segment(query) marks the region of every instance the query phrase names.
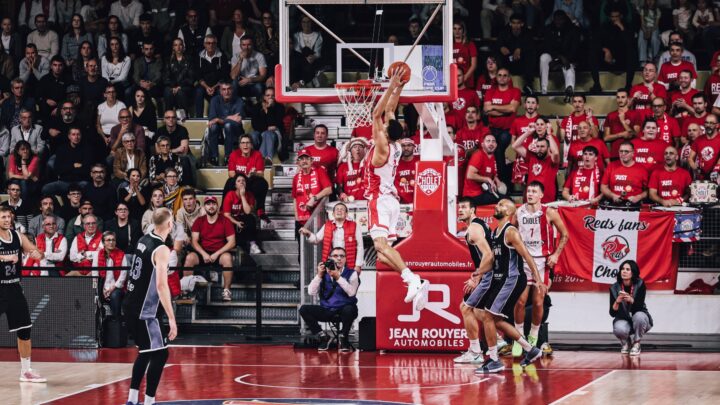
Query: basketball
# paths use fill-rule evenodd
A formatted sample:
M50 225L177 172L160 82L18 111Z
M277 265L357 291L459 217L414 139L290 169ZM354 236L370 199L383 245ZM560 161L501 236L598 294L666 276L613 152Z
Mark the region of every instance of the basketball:
M404 83L410 81L411 71L410 66L401 61L396 61L391 64L388 69L387 72L388 77L392 77L392 76L397 69L403 68L405 69L404 73L401 78L401 81Z

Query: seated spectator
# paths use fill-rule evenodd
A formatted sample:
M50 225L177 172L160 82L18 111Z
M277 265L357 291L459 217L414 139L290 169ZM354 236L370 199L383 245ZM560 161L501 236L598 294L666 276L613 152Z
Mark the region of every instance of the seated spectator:
M640 29L638 33L638 45L639 55L638 59L641 65L645 64L648 61L654 61L659 54L661 42L660 35L660 21L662 13L655 0L643 0L642 5L638 8L640 24Z
M537 60L537 55L533 45L532 35L525 27L525 20L522 14L511 15L509 24L502 30L498 37L497 49L498 54L503 66L507 67L513 75L522 75L526 94L532 94L532 84L537 73L537 68L535 64Z
M64 234L70 241L78 234L84 231L83 218L89 214L94 214L94 208L90 201L84 199L78 210L77 215L70 219L67 223ZM97 223L97 228L99 232L102 232L104 228L104 221L100 218L96 216L95 219Z
M618 149L620 144L625 140L632 140L640 128L640 120L644 119L644 114L636 110L630 110L630 103L628 90L624 89L617 89L615 98L617 110L610 112L606 117L603 127L603 141L607 143L611 143L610 152L610 160L614 161L618 159Z
M317 73L320 69L323 45L323 37L320 32L314 29L314 25L308 16L303 15L300 20L300 30L296 32L292 35L292 42L294 45L294 50L301 54L304 59L308 64L310 68L315 74L315 79L313 79L313 86L318 88ZM411 29L411 35L416 34L410 44L414 43L414 39L421 30L417 28L417 31ZM414 27L414 22L410 21L410 25Z
M672 90L677 88L677 81L681 72L684 70L690 71L692 79L692 87L695 87L695 79L698 77L694 66L689 62L682 59L683 46L679 43L672 43L670 46L670 60L660 66L658 81L661 84L668 90Z
M315 207L317 203L325 197L330 195L332 191L332 184L328 176L323 168L314 166L312 157L307 149L303 149L298 152L297 160L298 170L293 179L291 192L295 205L295 211L296 229L298 229L306 223Z
M29 143L23 140L19 140L15 145L13 151L8 163L8 172L7 176L10 180L14 179L18 182L21 188L21 195L24 200L29 201L34 201L39 191L40 164L39 159L33 152Z
M55 267L62 268L65 266L65 262L68 252L68 244L67 240L59 231L58 223L56 218L52 216L46 216L42 222L42 231L35 236L35 243L39 251L43 253L43 257L38 263L39 267Z
M141 226L143 234L147 234L149 230L153 223L152 220L152 215L156 209L164 207L164 190L160 187L152 190L148 207L144 213L141 219Z
M9 84L10 80L16 76L16 71L15 62L12 56L8 52L7 54L4 46L0 40L0 88L4 94L5 93L8 92L10 86ZM0 100L4 100L4 95L0 96ZM4 35L2 38L5 39Z
M106 180L106 168L103 164L97 163L90 168L90 175L93 181L86 186L83 194L85 199L89 201L95 207L94 214L106 222L113 217L113 208L117 203L117 189L111 185Z
M203 50L203 43L206 36L211 34L210 28L205 25L201 25L201 20L198 15L198 9L191 7L186 10L185 17L186 23L180 26L176 36L182 40L185 47L186 54L195 57Z
M48 148L48 156L54 156L60 145L68 142L68 132L70 127L77 127L81 129L81 132L90 133L88 129L88 124L77 112L76 107L71 100L66 100L61 103L59 116L51 116L47 125L48 130L46 134L46 145ZM78 87L73 85L72 87Z
M214 165L218 165L219 152L218 143L222 135L224 135L225 156L224 163L227 164L228 159L236 144L240 135L244 133L242 120L246 115L244 102L241 98L234 96L230 83L220 83L220 95L215 97L211 100L208 124L209 130L208 137L209 147L210 163Z
M60 112L60 104L65 97L67 87L72 81L69 74L65 72L65 62L62 57L56 55L51 59L49 73L43 76L38 82L38 88L43 90L37 92L41 119L46 123L51 116L58 116Z
M0 164L2 164L2 168L5 168L7 166L7 162L9 158L10 152L11 152L9 147L10 139L11 135L9 130L5 127L0 124Z
M706 96L700 92L696 92L692 97L691 110L686 115L679 117L679 124L681 128L681 134L687 133L687 126L694 122L699 125L703 125L708 114L707 107Z
M672 10L674 29L685 38L687 38L689 43L693 42L695 34L692 24L692 19L694 11L694 6L687 0L677 0L674 5L673 12Z
M79 268L88 268L93 267L93 261L98 260L98 255L102 252L104 248L101 231L98 230L98 218L94 215L90 213L82 217L82 222L83 230L76 235L73 240L70 249L69 258L73 266ZM66 274L66 276L90 275L90 270L75 270Z
M197 118L204 116L204 100L210 100L220 93L219 88L221 82L226 82L230 80L229 74L230 70L229 60L227 56L217 49L217 38L213 35L206 35L204 42L204 49L200 52L198 66L198 85L195 90L195 115ZM232 88L229 86L232 93Z
M32 0L29 2L24 2L20 3L18 18L19 26L26 34L29 30L33 30L37 28L35 20L37 16L43 13L48 16L49 21L53 23L55 22L55 18L56 10L54 2L49 2L45 5L40 1Z
M316 84L320 84L316 79L316 72L313 64L309 62L309 59L303 56L303 54L295 49L295 43L292 37L288 38L289 64L289 76L290 88L294 91L302 87L311 87Z
M254 42L253 38L249 36L245 36L240 40L241 48L239 53L233 54L231 61L230 77L233 81L234 92L241 97L254 97L260 100L263 96L264 84L268 74L268 68L263 54L254 50Z
M692 99L696 94L703 94L691 86L692 80L690 70L684 70L679 73L677 81L678 89L668 92L668 102L671 107L671 115L679 119L681 119L689 114L693 112Z
M507 190L506 185L501 181L497 175L497 168L494 151L497 147L497 143L493 135L490 133L485 135L479 149L470 156L463 188L463 196L472 198L476 205L482 205L496 203Z
M657 122L653 118L649 117L643 122L642 131L638 137L630 141L633 145L635 150L634 155L635 162L640 164L647 170L648 174L651 173L662 165L664 152L668 144L657 138L658 130Z
M161 55L165 54L164 49L164 40L163 35L158 32L152 24L152 15L149 13L144 13L139 17L140 30L135 30L130 33L130 38L128 52L132 59L136 60L143 57L143 47L145 43L153 44L154 51Z
M657 97L652 100L652 112L653 110L652 118L654 118L658 125L658 134L657 138L662 140L668 144L674 144L676 139L680 136L680 128L677 120L670 115L666 113L666 101L661 98Z
M257 50L264 55L267 65L272 69L279 61L279 30L275 23L275 19L271 11L262 11L261 23L257 30L260 32L256 32ZM273 71L269 71L270 75L272 75ZM268 79L272 82L272 76ZM271 87L273 85L265 83Z
M299 314L319 341L318 350L324 351L329 349L331 338L320 327L319 322L331 322L336 316L340 318L342 326L339 346L341 351L351 351L352 347L349 342L349 332L355 319L358 315L357 300L356 295L360 284L358 272L346 266L345 249L337 247L332 249L326 260L335 262L334 268L327 269L322 261L317 265L317 274L308 286L308 293L313 296L318 297L321 305L303 305L299 310Z
M619 148L619 160L611 163L609 165L603 176L601 183L601 191L608 205L624 205L630 207L639 207L641 203L647 196L648 171L640 164L635 162L634 157L634 146L632 142L628 141L624 141Z
M711 61L714 65L711 72L710 76L708 77L704 86L704 93L706 97L709 106L714 107L713 110L717 109L716 103L720 103L716 100L720 97L720 52L717 52L715 58Z
M632 99L631 103L634 110L639 111L645 116L653 114L652 105L652 101L657 97L664 99L667 97L667 91L665 87L657 82L657 68L655 64L651 62L647 62L643 66L642 72L643 82L635 85L630 90L630 95Z
M553 136L546 135L535 140L531 147L524 146L529 138L535 133L536 129L545 134L547 133L547 124L544 118L539 117L512 145L517 154L525 160L528 168L527 184L537 181L543 184L544 188L543 192L542 203L548 203L556 200L557 194L557 174L559 167L559 148L557 142Z
M92 117L95 122L96 111L96 107L104 101L105 92L109 83L107 79L101 77L99 67L99 61L96 59L91 59L86 62L86 75L79 83L81 99L83 104L79 110L84 114Z
M77 58L73 61L70 68L72 82L79 83L87 77L87 64L91 59L97 60L97 56L95 52L95 49L90 41L84 41L80 44Z
M703 45L705 49L716 49L716 41L718 37L719 31L717 4L707 0L697 0L697 9L696 9L692 19L693 28L695 28L700 41Z
M34 17L36 29L28 34L26 39L26 43L36 45L37 49L38 55L50 60L55 55L59 54L60 48L60 43L58 35L55 31L49 29L47 22L48 22L48 18L43 14L39 14Z
M79 14L73 14L69 25L70 25L68 32L63 37L61 49L61 55L70 67L78 57L80 45L86 41L93 43L93 35L86 30L83 17Z
M132 66L131 58L126 53L126 47L125 49L119 37L111 37L109 40L109 50L101 58L101 71L102 77L115 87L117 91L117 97L121 99L126 99L126 91L128 87L129 79L131 78L130 73Z
M476 149L486 135L490 133L490 129L484 125L480 119L479 109L473 105L468 105L465 110L465 126L459 129L456 134L455 143L462 146L467 151Z
M233 299L230 290L233 276L231 251L235 248L235 234L232 223L224 216L219 216L217 197L209 196L204 200L205 215L198 218L192 226L192 246L194 250L189 252L186 257L184 266L190 268L200 265L206 266L211 265L215 266L220 265L223 269L223 285L222 300L228 302ZM183 276L192 276L193 271L185 271Z
M112 128L120 124L119 120L120 110L126 109L126 105L117 99L117 91L114 85L108 84L105 90L105 102L97 106L97 118L96 127L97 133L104 141L106 150L103 152L106 152L112 144L110 142L110 137ZM103 157L104 158L108 155L105 153Z
M29 222L34 215L35 207L32 206L33 202L21 199L21 187L18 181L10 179L7 183L7 189L8 199L0 203L0 206L9 206L13 211L17 222L21 224L26 229L29 227Z
M16 78L11 81L11 93L2 103L2 108L0 114L0 124L6 128L11 128L20 124L19 115L22 110L35 111L35 99L26 94L24 81L20 78Z
M263 253L256 242L258 236L256 219L255 218L255 210L256 200L252 193L247 188L247 177L241 173L234 177L235 189L228 192L223 198L222 213L235 227L235 236L236 244L243 248L246 253L253 254L258 254Z
M272 88L267 88L264 92L263 101L251 109L251 121L253 129L251 133L254 149L259 151L265 159L265 166L272 166L274 154L281 148L283 138L283 134L285 109L283 105L275 102L275 90Z
M111 3L110 8L109 15L113 15L118 16L121 24L126 30L138 30L140 23L140 18L143 14L144 8L141 2L134 0L118 0Z
M337 175L335 180L337 193L339 200L345 202L349 202L357 200L365 200L365 188L363 184L363 179L364 167L362 163L366 154L366 150L369 144L364 138L354 138L346 145L349 150L349 154L344 162L339 165Z
M52 217L56 220L60 234L64 233L65 225L64 219L55 214L54 209L55 201L53 197L48 195L41 197L39 205L40 214L33 217L28 222L27 232L31 235L37 235L41 233L43 229L42 226L44 219L48 217Z
M149 163L149 172L148 172L150 183L156 186L161 185L165 183L165 170L169 168L174 168L178 176L178 182L182 184L183 176L182 166L179 157L170 152L170 140L165 136L157 138L156 147L159 153L151 157Z
M681 54L681 59L688 62L692 64L696 71L697 69L697 64L695 55L684 47ZM668 43L671 44L678 43L682 45L684 42L683 36L677 31L674 31L669 34L669 38ZM671 59L671 54L669 49L661 53L657 60L657 66L660 66L670 61Z
M688 161L689 167L692 171L696 180L707 180L715 165L720 155L720 135L718 135L718 117L714 114L709 114L706 118L704 129L705 133L697 138L691 145L691 149Z
M181 192L182 206L176 214L176 221L184 227L186 234L190 235L192 226L197 218L206 214L203 206L198 202L195 189L191 188L186 188Z
M196 175L195 171L197 161L189 147L189 134L187 129L182 125L178 124L178 117L176 111L167 108L163 117L165 125L157 129L156 135L158 138L163 136L168 138L170 142L170 153L179 156L185 177L186 183L193 186L197 183L195 182ZM154 153L159 153L159 150L152 149Z
M130 212L129 205L120 200L115 207L115 217L104 224L104 229L115 234L117 248L123 251L128 259L128 263L132 263L132 256L134 253L136 245L142 235L141 226L139 220L130 217ZM107 247L107 243L104 239L104 243Z
M182 205L182 200L180 196L183 189L178 182L179 174L175 168L167 167L164 172L164 183L162 187L164 194L164 206L172 211L173 217Z
M162 59L155 56L156 47L151 41L145 40L142 44L142 54L134 59L133 64L133 72L132 76L135 86L131 87L125 94L126 100L131 101L133 93L140 89L144 90L147 95L156 99L162 98L163 92L163 63Z
M228 173L229 179L227 180L222 193L226 194L230 191L235 190L235 179L238 174L242 174L246 176L248 190L255 196L257 203L257 216L266 222L270 222L269 218L265 212L265 200L269 186L267 181L264 177L264 168L262 156L259 152L253 150L252 142L250 136L246 134L240 137L239 148L233 151L230 155L228 165Z
M568 166L572 169L578 165L578 161L582 158L584 146L594 146L599 152L597 164L602 172L609 163L610 156L605 142L598 138L591 137L591 127L586 121L582 121L577 124L578 132L578 138L571 143L569 148L567 158Z
M121 312L122 299L124 295L124 289L128 271L121 269L115 269L108 271L101 270L107 268L128 267L130 264L124 251L117 247L117 235L111 231L106 231L102 233L102 243L103 247L92 259L92 267L100 272L101 278L104 277L103 288L103 297L105 301L109 303L111 310L111 318L120 318Z
M641 341L644 336L653 326L652 318L649 313L645 302L646 292L646 285L640 277L640 272L637 262L628 259L620 265L617 275L617 282L610 287L610 315L613 319L613 334L621 341L621 354L629 354L633 356L639 356L641 351Z
M82 201L82 192L83 188L78 184L74 183L69 185L67 194L64 197L62 206L58 210L58 215L64 219L65 223L69 223L71 219L77 215ZM60 232L64 234L64 227L60 228Z
M24 55L24 50L23 46L25 37L15 30L13 18L5 17L1 21L3 47L6 53L11 56L15 63L20 60L21 60ZM27 20L23 19L18 19L18 21L27 23L34 24L34 17Z
M89 148L80 143L82 136L79 128L70 128L68 135L68 143L60 145L55 156L55 167L52 178L58 179L44 185L42 189L42 194L57 195L67 194L70 183L78 183L82 188L88 183L87 178L90 171L90 167L92 159L92 154Z
M300 233L306 237L308 242L312 244L318 244L322 243L322 253L321 257L328 257L334 248L344 248L346 255L346 263L360 274L364 261L364 249L362 231L356 222L347 218L348 214L348 209L346 205L342 203L337 203L333 208L333 218L327 220L321 228L315 234L305 228L300 228Z
M553 14L552 22L546 27L544 35L543 50L540 56L540 73L541 91L543 95L547 93L549 78L549 70L558 68L562 69L564 80L566 99L572 96L574 92L575 82L575 68L576 60L580 43L580 36L575 26L571 24L570 20L565 12L557 9Z
M34 155L41 156L45 154L46 150L46 146L43 134L43 126L33 122L33 112L30 110L21 110L19 116L19 125L12 127L9 147L10 150L15 150L17 141L25 141L29 146L31 151Z
M113 126L110 132L110 137L108 147L109 154L114 154L119 149L124 149L126 146L122 139L126 135L133 135L133 143L135 148L145 153L148 148L147 144L148 140L146 139L145 132L142 126L132 121L132 115L129 109L125 108L119 110L118 117L119 124Z
M467 32L465 21L453 21L453 61L457 66L459 70L462 70L463 74L462 80L458 80L458 85L462 82L464 86L470 89L475 89L475 73L478 65L477 52L474 42L469 39Z
M313 134L314 144L305 148L312 158L314 166L323 168L331 180L334 180L337 166L339 152L335 147L327 142L328 136L328 127L323 124L320 124L315 126Z
M599 152L594 146L586 146L583 150L582 159L574 170L573 169L567 178L563 187L562 195L565 200L570 202L579 201L588 201L592 204L596 204L601 200L602 196L600 184L602 175L597 163Z
M476 88L479 93L475 93L475 96L480 95L479 99L477 101L477 106L481 107L482 105L480 101L486 99L485 95L488 90L497 86L497 74L499 67L496 57L491 55L486 58L485 69L481 73L476 84ZM475 101L470 93L473 89L465 88L465 93L458 91L458 95L469 101L466 105L475 105ZM458 90L462 89L459 80L458 85ZM510 80L509 84L513 84L512 80ZM456 110L460 110L457 107Z
M673 146L666 146L664 153L664 165L651 173L648 184L650 200L665 207L679 206L689 199L689 189L692 179L688 171L678 166L678 150Z
M573 112L571 114L562 119L559 130L560 139L564 142L567 151L571 143L575 141L579 137L578 128L580 122L586 122L590 128L590 136L596 139L599 135L599 120L594 116L592 108L586 108L586 98L584 94L574 95L571 99ZM566 158L564 163L568 163Z
M165 64L163 101L166 111L173 111L176 109L182 109L189 113L191 109L194 90L193 86L196 79L195 63L194 59L195 55L185 52L185 46L182 39L177 38L172 41L172 52L168 60Z
M104 32L98 35L97 40L97 56L101 58L104 57L107 52L109 41L112 38L119 38L122 49L127 50L129 49L128 35L123 31L123 26L120 22L119 18L115 15L108 15L106 26Z
M398 193L400 204L414 204L414 198L416 171L416 165L420 158L414 154L416 146L411 138L403 138L400 140L401 150L401 155L395 170L396 174L395 179L395 187Z
M123 188L129 180L127 172L131 169L137 169L141 180L147 178L147 161L143 150L136 146L135 137L132 133L126 132L121 136L122 142L122 146L114 149L113 168L113 175L116 184Z
M694 123L689 124L686 132L680 139L680 162L681 166L687 169L690 169L689 164L689 159L692 146L696 139L702 135L704 131L704 127Z
M142 219L147 203L141 184L142 179L140 170L137 168L132 168L127 170L127 185L118 189L118 200L126 204L130 212L130 218L138 221Z
M459 129L465 125L464 118L460 116L459 112L455 110L451 104L447 102L443 102L443 110L445 118L446 124L454 128ZM368 126L364 127L360 127L354 128L351 134L351 139L357 137L361 137L369 141L372 137L372 126Z

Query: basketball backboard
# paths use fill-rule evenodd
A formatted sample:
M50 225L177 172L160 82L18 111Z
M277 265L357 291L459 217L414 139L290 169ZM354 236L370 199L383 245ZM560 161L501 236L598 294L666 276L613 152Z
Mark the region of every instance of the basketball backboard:
M280 0L279 18L280 58L275 70L277 100L281 102L328 103L340 103L334 86L339 83L351 83L370 78L383 85L387 84L386 73L390 64L396 61L405 61L412 70L411 80L404 88L401 98L401 103L452 102L457 98L457 71L452 59L452 0Z

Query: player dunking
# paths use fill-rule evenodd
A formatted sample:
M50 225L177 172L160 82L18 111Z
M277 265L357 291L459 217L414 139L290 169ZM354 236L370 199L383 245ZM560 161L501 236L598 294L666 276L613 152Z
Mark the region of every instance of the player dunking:
M144 405L154 404L156 392L168 356L167 341L176 338L177 330L167 279L170 255L170 251L165 242L172 228L173 220L171 211L166 208L159 208L153 214L152 219L155 229L138 241L127 287L128 292L123 303L123 310L129 330L135 340L139 353L133 365L131 382L127 405L137 405L141 381L147 370L147 378ZM162 323L163 310L167 314L169 322L169 333Z
M21 371L19 381L24 382L44 383L48 381L31 368L31 329L32 325L28 305L20 283L20 272L18 267L21 263L21 256L23 252L28 253L32 259L42 259L43 255L38 251L37 247L22 234L11 229L13 214L11 207L1 206L0 211L0 315L7 313L8 328L10 332L17 332L18 351L21 359Z
M519 256L529 263L534 279L541 280L535 263L522 242L518 230L509 222L516 210L514 203L506 198L498 202L495 208L494 218L498 219L498 225L492 235L492 243L494 258L493 275L490 290L484 298L484 310L479 311L480 319L483 324L485 337L488 347L489 358L484 365L476 370L477 374L501 372L506 367L499 361L497 346L497 329L501 330L507 336L518 342L527 353L525 357L520 363L524 368L542 355L541 349L530 345L513 326L506 321L512 313L518 298L525 288L527 282L525 274L519 267ZM538 282L535 286L543 292L547 289L545 284Z
M536 346L540 327L544 313L543 305L545 296L544 290L539 288L532 288L539 282L551 284L551 277L545 278L546 268L550 270L555 266L561 253L569 239L568 232L557 211L552 208L544 207L541 203L544 193L544 187L541 182L533 181L526 188L526 203L519 208L516 215L520 235L539 272L540 280L535 279L527 262L524 263L524 269L527 279L527 285L517 301L514 311L514 318L515 326L521 335L524 334L525 306L531 289L532 289L532 315L530 332L526 339L532 346ZM522 347L516 342L512 349L512 355L519 358L522 354ZM557 233L561 238L555 247Z
M407 70L402 67L391 73L389 86L374 109L372 131L374 144L366 157L365 176L366 189L365 196L368 201L369 219L369 231L379 260L401 274L402 280L409 286L404 302L412 302L416 310L422 310L427 302L428 282L412 272L406 265L400 255L388 242L397 239L396 228L400 212L400 207L397 190L394 186L397 166L402 150L397 142L402 136L404 130L394 115L404 84L400 79Z
M465 237L475 269L470 278L465 283L464 288L465 298L460 307L465 327L470 344L468 350L460 356L454 359L454 363L467 364L483 364L483 357L479 339L479 321L473 310L482 309L492 281L493 273L492 274L494 255L491 248L491 231L483 220L475 216L475 205L472 199L465 197L458 201L458 218L468 226Z

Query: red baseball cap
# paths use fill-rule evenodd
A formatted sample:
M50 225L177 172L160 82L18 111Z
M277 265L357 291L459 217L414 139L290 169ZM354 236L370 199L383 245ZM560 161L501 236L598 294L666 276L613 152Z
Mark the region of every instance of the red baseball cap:
M219 202L215 196L209 196L204 199L204 204L206 204L212 202L216 204Z
M307 156L310 157L312 156L309 152L307 148L302 148L298 153L297 157L299 158L303 156Z

